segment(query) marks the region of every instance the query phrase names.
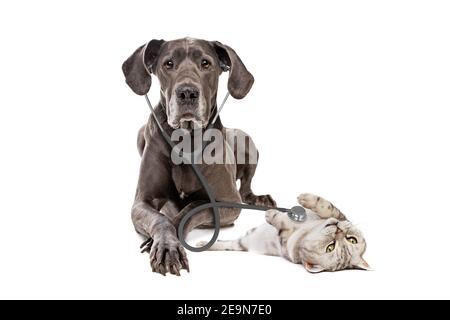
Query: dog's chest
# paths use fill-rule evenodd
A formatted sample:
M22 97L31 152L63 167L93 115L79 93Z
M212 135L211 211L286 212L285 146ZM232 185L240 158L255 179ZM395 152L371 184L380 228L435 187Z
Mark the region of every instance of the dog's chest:
M217 199L230 199L229 195L235 195L236 191L236 165L211 165L201 164L196 166L204 176L208 184L213 191ZM189 165L181 165L172 167L172 177L180 198L183 199L201 190L201 194L205 195L204 190L194 173L192 169Z
M201 189L201 186L198 181L193 172L192 168L186 165L180 165L172 167L172 177L179 195L182 200L191 194Z

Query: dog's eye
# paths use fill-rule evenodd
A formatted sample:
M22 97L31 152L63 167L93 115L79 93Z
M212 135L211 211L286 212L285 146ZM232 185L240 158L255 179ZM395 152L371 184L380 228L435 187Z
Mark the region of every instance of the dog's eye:
M210 62L208 60L204 59L202 59L201 64L202 68L207 69L210 67Z
M172 60L167 60L164 64L167 69L172 69L174 66L174 64Z

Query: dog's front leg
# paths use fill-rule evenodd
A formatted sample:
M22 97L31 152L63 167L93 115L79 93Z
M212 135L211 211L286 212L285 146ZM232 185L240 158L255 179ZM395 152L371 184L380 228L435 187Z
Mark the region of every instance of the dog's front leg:
M189 270L188 261L185 251L177 237L175 226L169 218L160 211L164 204L170 199L175 198L177 194L172 181L170 168L168 159L162 159L163 154L149 148L145 148L142 158L138 184L135 201L132 210L132 220L137 232L147 237L151 237L150 241L144 249L150 253L150 263L153 271L165 275L167 272L179 275L181 269ZM156 141L152 146L157 146Z
M155 207L159 207L158 200L154 200L151 205L143 201L137 201L132 209L132 219L137 232L147 237L151 237L151 242L147 245L150 255L150 262L153 272L157 272L164 275L168 272L173 274L180 275L180 270L183 269L189 270L188 260L184 249L176 236L176 230L170 219L155 209Z

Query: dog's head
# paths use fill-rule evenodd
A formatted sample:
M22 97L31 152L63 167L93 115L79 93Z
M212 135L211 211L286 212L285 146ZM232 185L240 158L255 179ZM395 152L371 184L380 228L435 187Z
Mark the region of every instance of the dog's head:
M152 40L139 48L124 62L122 67L127 83L136 94L143 95L147 93L151 86L151 74L155 75L160 80L162 101L166 109L168 122L171 127L175 129L182 127L191 129L195 126L206 127L212 115L212 109L216 104L216 99L219 75L224 71L229 71L228 90L234 98L241 99L247 95L253 85L254 79L234 50L227 46L215 41L209 41L187 38L172 41Z

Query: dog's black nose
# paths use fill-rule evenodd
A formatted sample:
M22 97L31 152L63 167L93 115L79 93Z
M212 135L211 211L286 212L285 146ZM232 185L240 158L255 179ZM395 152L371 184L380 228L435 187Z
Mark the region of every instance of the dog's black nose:
M197 102L199 97L199 91L196 87L189 85L185 85L178 87L176 90L177 99L179 103L184 104L193 104Z

